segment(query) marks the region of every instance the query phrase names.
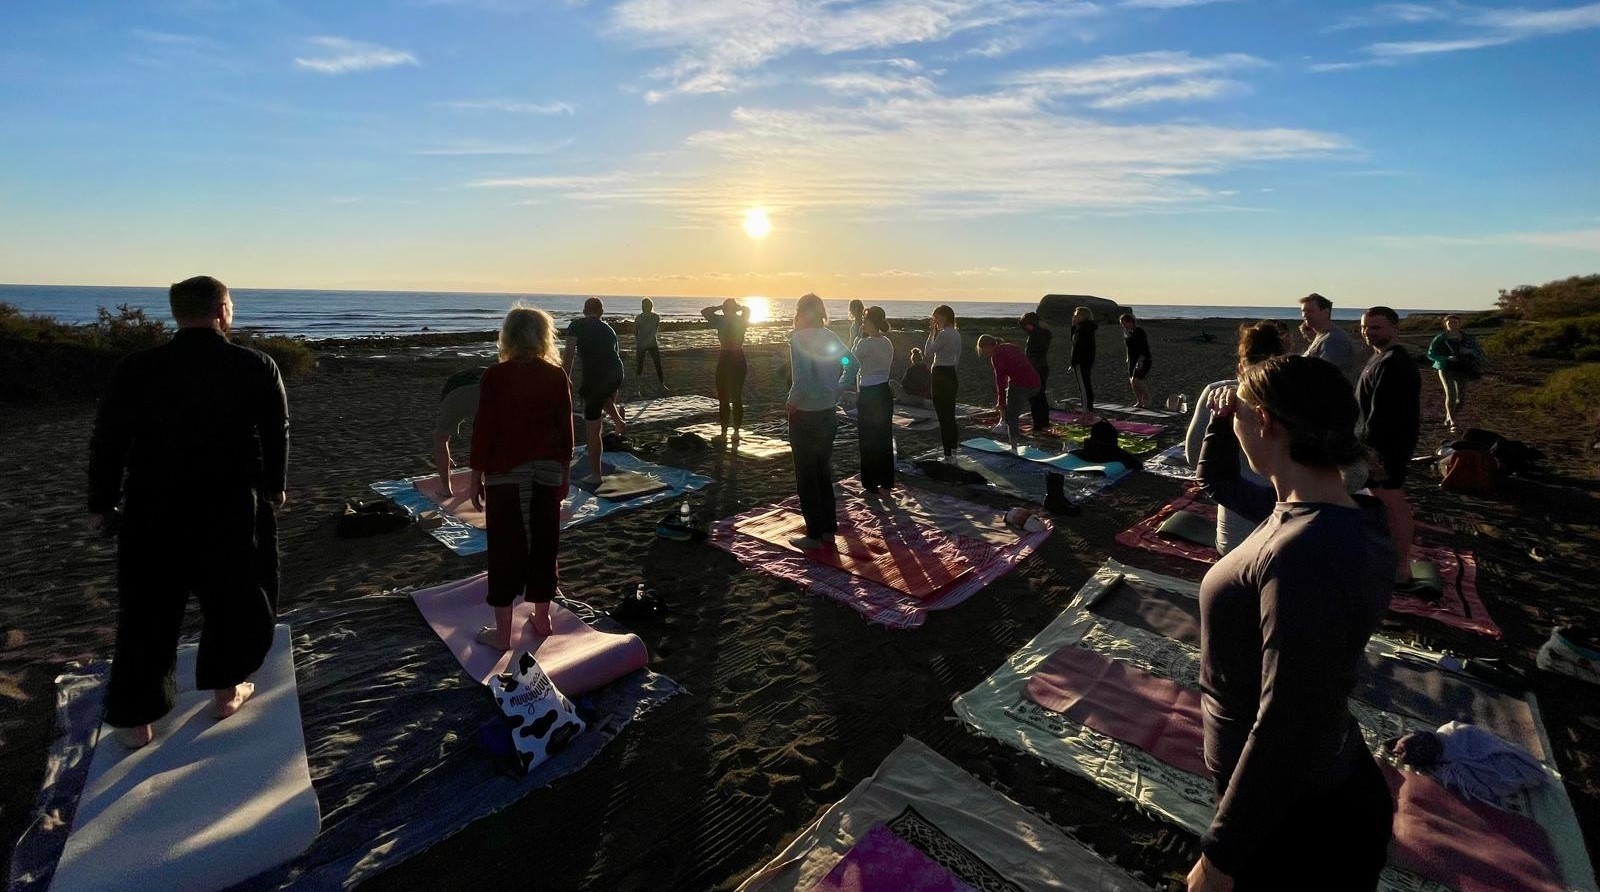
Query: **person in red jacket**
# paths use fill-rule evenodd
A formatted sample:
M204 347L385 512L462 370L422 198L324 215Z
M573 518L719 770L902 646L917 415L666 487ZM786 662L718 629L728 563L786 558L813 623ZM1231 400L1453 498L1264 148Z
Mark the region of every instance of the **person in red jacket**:
M473 506L485 511L488 543L488 603L494 608L495 624L479 631L478 642L504 651L510 647L513 603L519 595L535 605L530 625L535 636L552 634L549 603L558 590L557 556L561 524L561 507L567 491L574 444L571 387L556 350L553 317L540 309L513 307L504 320L498 341L500 362L484 372L474 424L470 458Z
M1008 438L1012 451L1016 451L1016 440L1022 412L1041 386L1041 378L1021 347L989 335L978 338L977 351L980 356L990 361L994 371L997 410L1007 427Z

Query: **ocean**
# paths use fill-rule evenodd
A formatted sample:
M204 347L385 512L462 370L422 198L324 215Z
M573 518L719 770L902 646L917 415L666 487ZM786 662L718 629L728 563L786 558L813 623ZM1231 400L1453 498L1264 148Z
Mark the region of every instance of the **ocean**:
M579 315L586 295L371 291L332 291L235 289L235 326L269 333L312 338L336 338L433 332L486 331L496 330L507 309L518 301L550 311L559 321ZM168 319L166 288L142 287L0 285L0 303L11 304L26 313L46 315L74 325L95 320L98 308L113 310L122 305L144 309L152 318ZM1240 319L1298 319L1298 306L1291 301L1280 306L1260 307L1209 305L1135 305L1131 308L1143 319L1235 318ZM1014 318L1036 308L1037 302L947 301L959 318ZM656 312L666 321L699 320L701 308L722 302L720 298L653 297ZM786 318L792 313L794 298L740 298L752 309L752 323ZM941 300L875 300L891 319L921 319ZM604 296L608 316L630 318L639 312L639 296ZM830 318L845 318L849 298L827 299ZM1362 308L1334 308L1335 319L1358 320Z

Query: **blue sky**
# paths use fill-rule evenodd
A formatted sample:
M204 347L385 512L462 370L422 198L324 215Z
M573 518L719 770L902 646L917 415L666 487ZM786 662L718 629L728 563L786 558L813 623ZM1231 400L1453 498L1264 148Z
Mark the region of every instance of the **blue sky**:
M1420 307L1484 307L1500 287L1600 271L1600 4L1335 3L1306 0L363 0L324 4L263 0L6 3L0 23L0 281L155 285L205 271L240 287L364 288L721 295L793 295L1026 300L1048 291L1106 294L1131 303L1277 304L1314 290L1351 302ZM754 239L742 225L753 209L770 218L772 234Z

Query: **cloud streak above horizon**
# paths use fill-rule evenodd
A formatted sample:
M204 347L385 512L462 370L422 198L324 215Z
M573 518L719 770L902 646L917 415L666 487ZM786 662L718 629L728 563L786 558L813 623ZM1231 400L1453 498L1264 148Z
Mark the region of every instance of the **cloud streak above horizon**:
M402 66L420 66L420 62L412 52L337 37L320 36L307 38L306 42L314 48L318 55L297 57L293 60L297 67L323 74L334 75Z

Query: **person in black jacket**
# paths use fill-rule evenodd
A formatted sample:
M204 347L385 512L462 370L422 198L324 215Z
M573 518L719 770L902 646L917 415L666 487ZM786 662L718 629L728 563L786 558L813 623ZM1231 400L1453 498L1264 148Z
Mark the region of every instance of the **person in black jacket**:
M1412 585L1410 554L1415 527L1414 516L1404 491L1407 468L1419 437L1421 378L1417 363L1398 341L1398 314L1391 308L1379 306L1370 308L1361 319L1361 334L1374 353L1360 374L1356 389L1360 415L1357 429L1363 444L1378 457L1368 489L1384 504L1397 553L1396 584L1400 589Z
M1134 396L1134 406L1147 409L1150 403L1148 388L1144 380L1149 373L1153 360L1145 330L1138 326L1135 317L1131 314L1124 313L1118 319L1123 330L1129 374L1129 383Z
M1047 389L1049 369L1049 350L1054 334L1035 312L1028 312L1021 317L1020 325L1027 334L1025 353L1028 360L1039 376L1040 386L1030 401L1033 433L1046 433L1050 426L1050 402Z
M1085 307L1078 307L1073 310L1071 332L1071 353L1070 364L1082 397L1082 412L1092 416L1094 412L1094 395L1092 381L1092 372L1096 351L1096 324L1089 309Z
M188 595L197 596L203 616L195 686L212 691L216 718L235 714L255 690L247 679L261 666L273 641L278 579L275 510L285 503L288 425L286 396L277 366L269 356L227 341L234 308L227 287L204 275L172 285L168 296L179 330L167 344L128 356L116 369L98 408L89 461L89 526L95 532L117 531L119 600L115 653L105 701L105 718L124 745L134 749L153 740L153 724L176 705L175 654Z

